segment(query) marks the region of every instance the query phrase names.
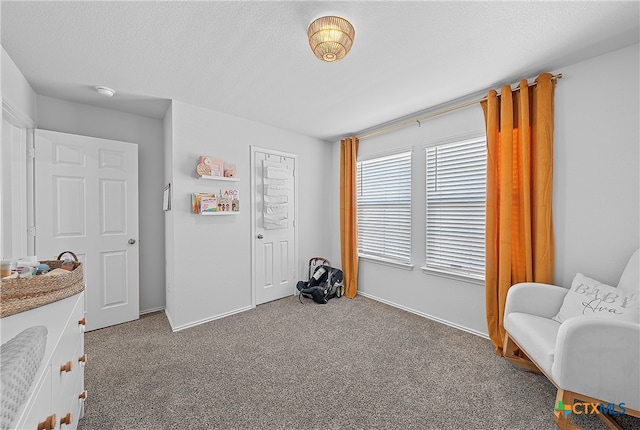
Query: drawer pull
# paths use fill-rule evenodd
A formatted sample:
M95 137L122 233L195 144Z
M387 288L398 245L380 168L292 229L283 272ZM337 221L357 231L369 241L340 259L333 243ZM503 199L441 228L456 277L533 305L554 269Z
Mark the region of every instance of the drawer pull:
M86 390L84 391L78 396L80 400L81 399L86 399L87 397L87 392Z
M72 361L68 361L67 363L63 364L60 368L60 372L70 372L72 369Z
M38 424L37 430L51 430L55 429L56 423L56 416L57 415L53 414L49 416L44 421Z
M87 354L85 353L80 358L79 356L78 361L81 365L85 365L87 361Z
M60 419L60 425L62 426L63 424L70 425L72 421L72 414L73 413L69 412L64 417Z

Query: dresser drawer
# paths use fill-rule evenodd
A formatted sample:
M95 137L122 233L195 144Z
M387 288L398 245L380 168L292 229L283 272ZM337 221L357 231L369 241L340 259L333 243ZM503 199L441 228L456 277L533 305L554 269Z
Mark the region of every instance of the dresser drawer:
M71 429L75 429L79 420L82 403L79 396L84 390L84 363L80 359L84 357L83 342L79 342L76 347L73 353L74 359L74 366L71 372L66 373L64 384L60 387L58 392L53 391L53 410L58 417L62 418L70 413L70 423L66 424L61 424L59 419L60 430Z
M55 406L60 404L59 396L62 391L66 392L63 386L67 383L72 394L66 394L69 399L64 401L65 415L71 406L78 410L78 385L84 383L83 373L84 369L78 366L77 358L83 354L84 346L84 325L79 325L78 321L84 317L84 292L28 311L2 318L0 325L0 336L3 340L10 339L27 328L38 325L46 326L48 332L44 356L31 385L29 397L15 415L11 428L34 430L42 423L55 424L55 429L60 429L60 413ZM68 361L72 361L73 377L62 378L59 368ZM51 419L56 413L55 422ZM77 424L78 416L73 420Z
M84 368L80 359L84 354L84 333L82 325L77 322L83 318L83 306L80 302L72 313L55 352L52 362L52 394L53 400L52 408L57 417L58 424L57 428L61 430L66 429L76 429L79 417L79 407L78 396L80 392L79 388L83 381ZM68 423L63 423L66 416Z
M28 409L23 417L25 421L18 422L16 428L19 429L37 429L39 423L46 421L51 414L52 401L51 394L51 382L50 373L51 369L50 365L46 365L44 374L41 380L42 382L36 389L32 397L33 400Z
M75 375L84 370L79 368L78 357L76 350L83 347L83 325L78 323L83 317L83 302L79 300L70 315L53 355L52 362L52 388L54 396L63 389L67 382L75 377Z

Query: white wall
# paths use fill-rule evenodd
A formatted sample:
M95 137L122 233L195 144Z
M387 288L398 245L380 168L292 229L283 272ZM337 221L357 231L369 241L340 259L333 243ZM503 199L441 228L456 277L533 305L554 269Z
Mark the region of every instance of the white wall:
M484 286L476 283L469 283L423 273L420 267L425 265L426 230L425 221L425 145L431 145L453 137L465 138L484 135L484 125L483 114L480 106L476 105L428 120L419 126L411 126L392 132L365 139L360 142L358 158L364 159L401 149L412 149L412 261L414 268L410 270L384 265L360 258L358 283L359 293L376 298L430 318L447 322L459 328L479 334L486 334L486 327L484 309ZM339 239L339 212L336 206L334 210L334 235ZM340 253L339 243L332 245L333 258L339 257ZM339 171L336 166L334 182L334 189L339 189ZM334 158L339 161L339 143L334 146Z
M167 244L173 241L172 251L167 253L167 314L174 330L251 308L251 272L250 159L250 145L297 154L298 158L299 210L297 223L298 231L298 272L301 279L306 272L306 263L310 257L328 254L330 240L326 233L329 223L325 206L326 199L332 197L323 192L331 175L325 173L327 166L321 161L328 160L332 145L319 140L188 104L174 100L165 120L165 129L171 133L171 138L165 138L166 156L172 160L172 171L165 174L165 181L171 181L172 195L172 211L166 215ZM239 189L241 210L238 215L219 217L204 217L191 213L191 192L216 192L222 187ZM239 182L219 183L197 179L195 168L199 155L210 155L236 164Z
M32 134L25 130L33 127L37 118L36 99L35 93L21 72L6 51L2 47L1 62L1 74L0 87L3 107L2 138L3 142L0 151L0 176L2 183L0 190L0 247L4 258L19 258L33 251L33 240L27 238L26 227L33 219L28 214L28 209L30 205L31 183L27 176L32 172L32 162L27 162L25 149L31 142Z
M630 254L639 246L640 232L639 125L638 44L630 47L554 71L563 75L556 88L555 103L554 160L554 217L556 252L555 282L567 286L578 271L615 285ZM425 190L424 145L449 137L484 131L484 118L480 106L476 105L425 121L418 127L414 126L360 141L359 159L397 148L412 147L412 256L414 269L409 271L360 260L359 289L362 293L417 313L481 335L487 335L484 286L424 274L419 268L425 262ZM338 202L332 206L332 259L340 260ZM339 189L339 141L333 145L334 169L331 186L336 194Z
M55 98L37 95L38 128L68 133L122 141L138 144L139 202L139 229L140 309L141 313L161 309L165 307L164 236L164 216L162 210L164 157L163 148L163 125L161 120L67 101Z
M625 264L633 251L640 246L640 119L639 59L640 45L632 46L560 69L563 75L556 88L555 106L554 191L554 219L556 243L556 282L568 286L578 271L603 282L616 285Z
M165 303L164 278L164 237L162 233L164 220L160 209L162 200L163 160L162 144L163 128L160 120L95 107L37 95L3 48L2 53L2 100L9 104L10 113L33 126L44 129L131 142L139 144L140 234L140 308L141 312L164 308Z
M8 102L13 110L17 112L22 119L26 119L34 124L37 118L36 95L24 76L10 57L3 47L2 49L1 64L1 88L3 101Z

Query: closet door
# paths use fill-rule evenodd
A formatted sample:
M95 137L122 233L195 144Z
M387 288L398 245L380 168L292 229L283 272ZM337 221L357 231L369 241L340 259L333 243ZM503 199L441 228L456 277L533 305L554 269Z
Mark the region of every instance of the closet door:
M256 305L284 297L293 295L296 290L296 266L297 256L295 223L296 211L296 179L295 175L296 155L252 147L252 207L254 240L252 244L253 250L253 285Z

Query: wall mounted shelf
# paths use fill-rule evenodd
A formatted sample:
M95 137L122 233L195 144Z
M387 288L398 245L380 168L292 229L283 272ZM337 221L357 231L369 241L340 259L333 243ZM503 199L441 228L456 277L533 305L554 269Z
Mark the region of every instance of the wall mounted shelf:
M191 212L195 214L206 215L229 215L239 213L240 205L239 195L237 190L220 190L220 193L192 193L191 198Z
M237 215L241 212L237 211L223 211L219 212L203 212L199 213L199 215L206 216L218 216L233 215Z
M199 179L203 179L220 181L235 182L239 182L240 179L235 177L212 176L206 176L199 175Z

